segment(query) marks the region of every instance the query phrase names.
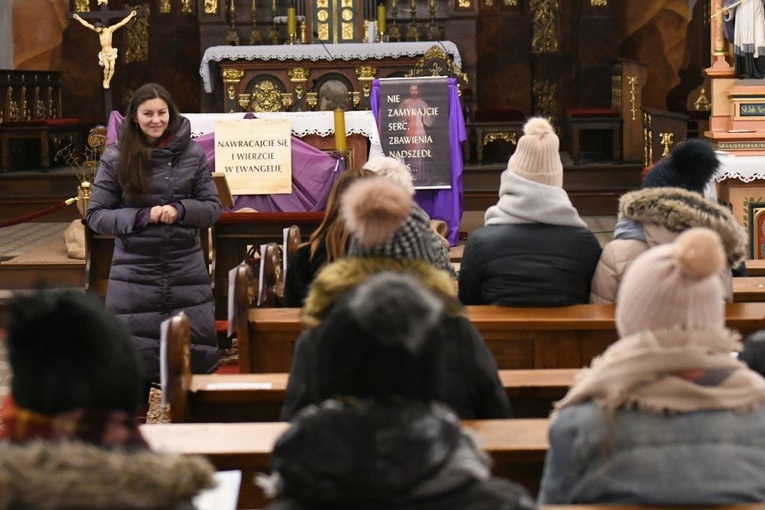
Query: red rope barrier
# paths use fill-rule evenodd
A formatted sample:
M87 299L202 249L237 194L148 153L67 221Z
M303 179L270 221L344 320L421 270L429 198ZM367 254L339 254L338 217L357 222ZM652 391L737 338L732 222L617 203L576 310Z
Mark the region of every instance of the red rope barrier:
M27 222L45 215L49 214L69 205L77 200L69 199L48 207L40 211L34 212L21 217L9 220L4 222L0 222L0 228L3 228L26 222Z

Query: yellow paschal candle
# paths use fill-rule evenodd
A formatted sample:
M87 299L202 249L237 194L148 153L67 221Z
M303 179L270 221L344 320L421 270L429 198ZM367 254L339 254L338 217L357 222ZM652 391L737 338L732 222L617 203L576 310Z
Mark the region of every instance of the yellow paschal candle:
M345 126L345 111L339 108L334 110L334 126L335 146L336 150L341 151L347 150L347 144Z
M288 36L295 36L297 33L296 10L295 7L289 7L287 12L288 12L287 20Z
M384 4L380 3L377 8L377 26L379 34L384 34L386 31L386 8Z

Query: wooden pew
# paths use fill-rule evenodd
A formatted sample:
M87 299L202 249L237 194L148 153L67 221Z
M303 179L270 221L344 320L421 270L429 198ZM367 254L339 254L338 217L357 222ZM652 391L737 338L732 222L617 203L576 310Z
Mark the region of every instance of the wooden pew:
M765 276L748 276L744 277L734 277L732 280L733 296L734 302L760 302L765 301Z
M748 275L756 277L765 276L765 259L747 259L745 263Z
M190 330L188 318L183 313L171 318L168 328L167 387L173 422L258 422L279 421L280 411L284 401L288 377L287 373L209 375L192 375L190 367ZM499 375L512 405L515 418L541 418L549 416L553 401L563 398L579 369L539 369L535 370L500 370Z
M258 246L272 242L282 245L284 238L283 230L293 225L298 227L302 235L301 239L306 240L324 218L324 212L259 212L257 213L222 213L212 230L213 253L213 280L217 320L226 320L228 316L228 272L244 260L249 246Z
M479 330L496 358L499 369L579 368L588 364L594 356L602 352L617 339L614 317L615 305L594 305L589 304L555 308L515 308L484 305L466 307L467 316ZM292 308L260 309L241 309L237 313L240 360L240 372L245 373L289 372L295 341L303 328L300 318L302 309ZM726 304L727 326L746 335L765 327L765 302Z
M279 421L279 414L284 401L288 377L287 373L265 374L193 375L185 391L174 393L178 397L171 397L171 413L173 422L240 422ZM539 369L535 370L500 370L499 375L512 404L514 416L518 418L543 418L548 416L553 402L563 398L579 369Z
M255 473L268 473L270 469L270 453L276 440L289 427L287 423L185 423L181 424L150 424L141 426L141 430L153 450L206 456L219 471L237 469L243 472L238 508L262 508L269 503L261 489L253 483ZM478 437L480 446L493 458L493 474L519 482L534 494L538 491L544 460L548 447L548 419L514 419L508 420L463 421L463 427Z

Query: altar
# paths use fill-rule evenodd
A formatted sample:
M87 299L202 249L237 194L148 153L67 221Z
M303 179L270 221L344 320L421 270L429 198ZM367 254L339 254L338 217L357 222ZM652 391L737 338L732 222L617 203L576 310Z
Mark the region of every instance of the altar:
M765 156L736 156L731 154L718 152L718 157L721 164L715 175L715 179L717 183L717 198L722 202L730 206L734 216L746 230L748 235L749 257L755 259L765 258L762 250L751 249L765 242L765 233L760 225L758 229L756 218L761 215L760 224L765 220Z
M247 46L218 46L207 48L200 63L200 72L206 92L220 94L222 111L229 112L324 111L339 108L346 110L366 110L371 108L370 100L372 81L376 78L433 75L456 77L462 85L467 84L467 77L461 70L461 57L456 45L450 41L432 41L426 42L366 43Z

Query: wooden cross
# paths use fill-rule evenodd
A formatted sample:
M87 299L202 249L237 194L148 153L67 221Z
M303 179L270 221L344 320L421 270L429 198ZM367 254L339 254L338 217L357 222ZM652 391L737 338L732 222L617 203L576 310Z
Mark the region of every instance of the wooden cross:
M103 84L104 92L104 100L105 116L108 118L112 110L112 93L109 83L114 70L114 60L116 60L116 51L111 46L111 38L112 32L130 21L132 17L139 17L144 15L139 9L131 10L110 10L108 7L108 0L97 0L100 7L99 11L87 12L78 12L66 14L69 19L75 19L88 28L95 31L99 34L102 50L99 54L99 62L104 68L104 80ZM115 18L121 18L121 21L109 27L109 21ZM110 59L109 55L105 55L106 50L110 50L114 51L114 57ZM109 33L104 34L103 30L99 32L102 27ZM93 24L88 23L88 20L93 20ZM104 40L108 37L108 43ZM135 12L133 16L130 15Z

